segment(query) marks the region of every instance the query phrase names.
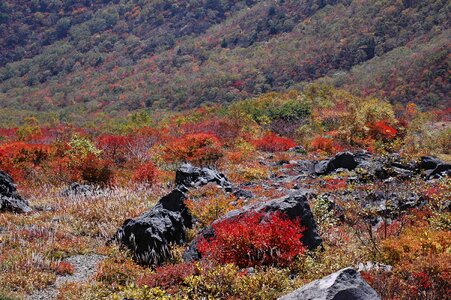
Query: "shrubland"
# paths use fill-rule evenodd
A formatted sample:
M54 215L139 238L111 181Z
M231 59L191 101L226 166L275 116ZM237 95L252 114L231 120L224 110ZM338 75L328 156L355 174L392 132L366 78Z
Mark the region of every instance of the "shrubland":
M413 103L400 107L374 97L364 97L323 85L312 85L300 92L270 93L228 105L210 105L184 112L151 114L144 111L110 122L96 122L96 126L82 128L65 124L41 124L35 119L24 120L24 126L0 129L0 168L13 176L21 193L36 208L33 213L22 215L0 213L0 298L20 297L51 286L58 279L78 271L64 259L77 255L102 255L92 278L83 282L68 282L57 287L58 299L168 299L175 298L274 299L306 283L344 267L370 261L393 266L389 273L375 269L362 272L366 280L386 299L440 299L449 289L450 216L449 211L450 184L448 177L432 181L404 182L395 188L384 182L355 183L346 172L302 179L303 188L315 188L316 194L310 204L324 242L322 250L310 251L299 241L302 234L298 221L288 220L284 215L274 214L262 222L260 214L249 215L232 221L215 221L233 209L282 196L285 190L293 188L293 182L274 181L279 177L296 175L297 161L322 159L342 150L366 150L381 157L396 151L408 159L431 154L449 161L450 126L446 114L423 111ZM233 183L240 184L255 196L249 199L235 197L211 184L192 190L186 203L198 223L188 235L191 240L201 228L212 226L218 234L201 242L202 259L197 262L183 262L180 255L185 246L174 246L172 259L157 269L138 265L125 250L107 242L124 220L141 215L173 186L174 171L183 162L219 168ZM389 189L402 193L414 192L425 197L425 205L398 213L390 222L386 220L376 229L366 222L373 212L363 209L359 201L349 196L355 193ZM98 193L65 196L60 192L75 181L97 187ZM331 210L330 197L335 197L334 205L341 209Z

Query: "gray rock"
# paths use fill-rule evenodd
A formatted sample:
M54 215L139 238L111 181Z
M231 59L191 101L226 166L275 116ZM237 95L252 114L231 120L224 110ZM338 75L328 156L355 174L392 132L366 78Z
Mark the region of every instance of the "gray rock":
M215 183L221 186L225 191L230 192L232 191L232 186L224 174L218 172L218 171L207 168L200 168L192 166L191 164L185 163L176 171L176 179L175 181L176 185L183 185L187 187L194 187L204 185L208 183Z
M185 240L186 229L192 227L192 218L184 203L186 196L181 190L176 189L161 199L153 208L138 218L126 220L123 225L118 231L115 238L119 243L131 250L133 256L136 261L141 264L154 266L162 263L170 257L170 244L182 244Z
M225 190L231 189L231 184L224 175L214 170L206 168L196 168L189 164L184 164L176 173L176 180L177 188L159 200L157 204L147 212L137 218L126 220L118 231L113 239L130 250L135 260L141 264L154 266L159 265L166 261L170 256L170 246L174 244L181 244L185 242L186 230L192 227L194 220L184 202L189 187L196 187L207 184L211 182L215 182Z
M436 168L426 174L426 179L437 178L444 176L450 176L451 174L451 164L447 164L443 163L437 165Z
M31 212L32 210L26 201L19 195L17 191L16 186L11 176L4 172L0 170L0 212L26 213Z
M279 300L379 300L380 298L376 292L363 280L358 272L352 268L345 268L324 278L314 281L287 295L280 297Z
M343 169L352 170L356 168L358 164L353 154L349 152L340 152L330 159L318 162L314 167L314 171L316 175L323 175L328 174L337 170L338 169Z
M82 184L75 182L74 182L66 189L61 192L61 195L66 197L79 195L86 196L91 196L97 193L100 193L98 189L96 187L89 185Z
M418 164L418 168L421 170L431 170L436 168L439 164L443 164L443 162L437 158L430 156L424 156L420 158L420 162Z

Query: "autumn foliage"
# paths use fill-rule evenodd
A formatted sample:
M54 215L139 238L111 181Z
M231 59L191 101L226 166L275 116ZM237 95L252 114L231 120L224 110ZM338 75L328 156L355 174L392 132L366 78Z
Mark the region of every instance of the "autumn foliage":
M324 152L332 154L341 151L343 148L335 141L333 139L319 136L314 138L311 142L311 148L315 151L324 151Z
M165 289L169 289L170 292L178 285L182 284L185 278L190 275L194 274L196 271L196 266L192 263L179 263L181 264L163 266L156 268L155 272L151 274L141 276L137 281L137 286L157 287L161 287Z
M176 138L167 144L164 150L164 158L170 162L191 162L195 164L203 165L212 163L218 160L223 154L220 140L215 135L207 133L197 133L195 134L188 134L179 138Z
M391 139L395 138L397 135L398 131L393 127L386 121L385 120L381 120L374 123L369 126L373 136L376 138Z
M263 213L256 212L243 215L231 220L226 220L212 225L215 234L213 238L202 239L199 243L198 248L202 256L217 260L220 264L229 263L234 263L241 267L248 267L262 265L270 265L285 266L294 260L295 257L303 253L305 249L301 241L302 233L303 229L300 225L300 220L291 220L279 213L272 214L268 217L264 217Z
M291 139L278 136L276 134L272 133L267 133L267 134L262 137L262 138L255 141L254 143L257 149L264 151L271 152L287 151L287 150L296 146L296 143Z
M134 181L140 183L144 183L151 184L155 183L156 178L157 174L157 170L154 164L150 162L147 163L142 165L137 168L134 173L133 176Z

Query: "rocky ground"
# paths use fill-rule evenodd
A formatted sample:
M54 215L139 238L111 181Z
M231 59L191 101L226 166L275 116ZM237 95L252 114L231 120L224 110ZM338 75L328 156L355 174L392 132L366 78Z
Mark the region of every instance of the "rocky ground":
M288 272L286 285L257 298L308 299L392 299L393 293L383 288L368 274L375 270L385 270L382 274L404 274L411 266L401 265L403 259L391 257L398 249L388 251L391 240L404 239L405 233L427 224L433 250L427 255L436 255L430 267L449 257L449 240L431 240L449 235L450 191L449 178L451 166L433 157L424 157L414 161L408 161L395 154L383 157L363 152L344 152L324 160L307 159L301 154L291 153L288 160L270 156L262 158L260 164L270 170L269 178L236 184L217 170L183 165L176 173L175 184L169 187L136 188L134 192L118 189L103 190L76 184L65 190L25 191L29 201L19 196L11 178L2 172L0 178L1 204L0 227L0 247L4 260L0 279L5 283L2 292L29 299L90 299L100 298L123 299L133 296L137 299L163 298L169 295L175 297L202 298L212 291L182 280L159 290L163 285L156 284L145 296L136 296L135 282L153 274L152 267L197 261L204 262L197 249L199 239L215 236L214 224L236 219L252 212L263 212L263 220L275 212L280 212L292 219L300 218L305 229L302 241L309 253L302 261L303 271L299 265L281 269L276 272ZM209 226L202 225L202 218L193 211L190 203L208 205L198 194L213 187L215 198L227 197L227 209ZM432 281L416 292L418 299L438 299L433 292L450 286L448 282L443 283L440 270ZM222 291L212 298L249 298L244 294L238 296L229 291ZM63 262L69 264L74 270L62 275L57 266ZM407 282L428 268L414 271L403 280ZM324 269L312 271L309 261ZM252 273L265 275L268 269L258 269ZM190 275L207 281L205 274ZM331 253L336 253L335 262L329 261ZM314 279L320 280L298 288ZM426 223L411 218L424 218ZM384 264L389 262L400 265L389 266Z

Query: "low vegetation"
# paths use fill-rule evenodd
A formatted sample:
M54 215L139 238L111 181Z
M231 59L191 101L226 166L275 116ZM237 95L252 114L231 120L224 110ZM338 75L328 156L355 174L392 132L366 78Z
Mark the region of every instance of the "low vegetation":
M188 112L154 115L135 113L126 118L81 128L64 124L41 124L35 119L26 119L21 127L0 129L0 169L10 173L18 184L19 192L33 205L34 213L22 214L0 213L0 299L21 298L52 286L58 278L70 276L78 271L64 259L76 255L100 254L103 258L91 279L77 282L68 282L57 287L58 299L168 299L175 298L274 299L312 280L320 278L341 268L369 262L391 265L390 272L379 269L363 270L362 274L384 299L442 299L449 289L450 227L449 199L451 195L449 178L412 182L404 179L395 189L389 182L373 181L355 182L347 170L327 175L302 178L301 188L314 188L316 196L309 201L323 241L323 250L308 251L300 241L303 233L296 222L276 213L263 222L259 213L228 221L215 221L233 209L282 196L286 190L294 188L294 182L276 179L297 175L298 162L322 159L341 150L365 149L376 155L387 156L398 151L403 159L417 159L422 155L434 155L448 162L450 157L450 123L443 115L422 111L413 103L401 108L376 98L366 98L321 85L313 85L303 92L271 93L229 105L208 105ZM186 204L198 221L189 235L190 241L200 229L212 226L217 236L201 241L202 260L195 262L183 262L181 257L185 246L173 246L171 261L154 269L136 264L127 251L108 241L125 220L141 215L173 186L174 171L184 160L202 166L216 166L234 183L254 195L250 198L233 196L211 184L192 190ZM380 191L413 192L427 199L423 205L401 212L373 227L367 222L374 212L364 208L354 193ZM93 193L64 195L62 191L73 181L98 187Z

